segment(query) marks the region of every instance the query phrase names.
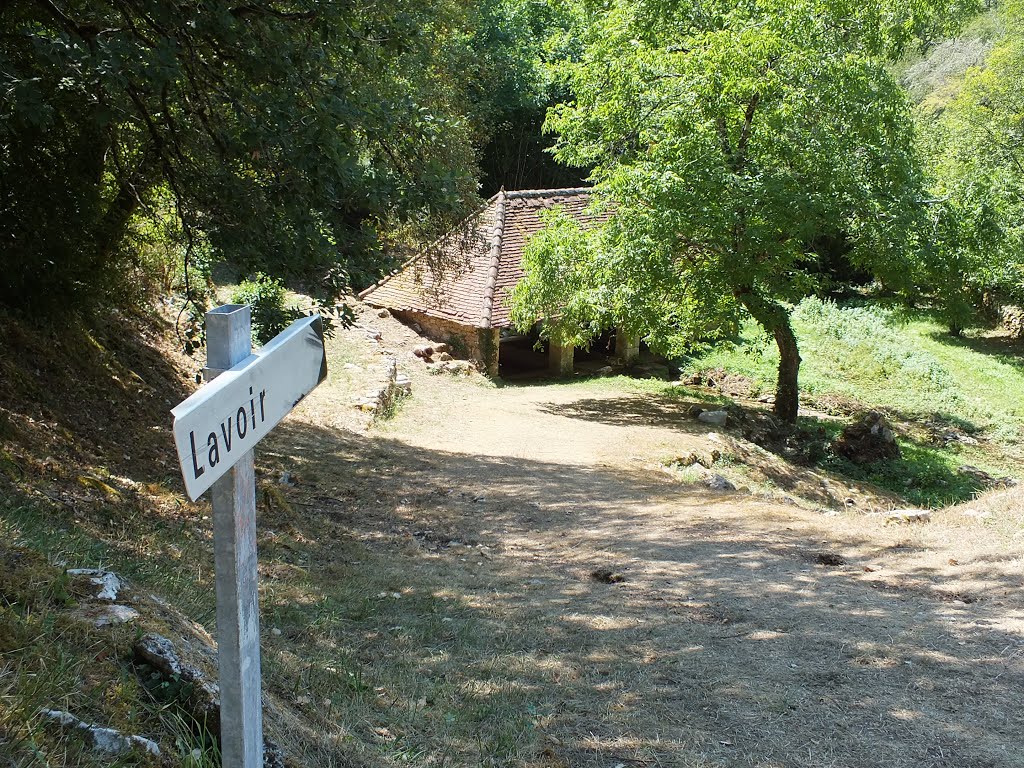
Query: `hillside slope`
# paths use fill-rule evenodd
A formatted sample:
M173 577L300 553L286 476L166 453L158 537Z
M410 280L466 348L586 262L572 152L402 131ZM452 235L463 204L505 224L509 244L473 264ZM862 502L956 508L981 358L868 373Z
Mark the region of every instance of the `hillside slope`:
M933 512L932 523L889 526L881 513L897 499L831 473L792 466L726 430L712 436L686 413L709 393L620 377L500 388L479 377L432 376L412 351L421 341L393 319L368 312L329 342L329 377L257 451L262 640L267 730L293 766L487 765L549 768L638 763L670 765L923 765L972 759L1009 767L1022 724L1013 703L1024 678L1018 647L1024 634L1024 607L1019 596L1021 506L1016 492L976 506ZM192 389L198 361L177 355L166 319L118 317L105 330L44 332L4 319L0 586L0 761L16 765L215 765L216 751L209 724L195 723L186 686L157 683L134 649L141 634L154 631L170 639L188 662L212 676L209 633L214 629L209 508L183 498L170 438L168 408ZM96 605L89 587L65 568L107 567L128 579L125 601L142 615L126 625L96 628L82 618ZM43 707L155 741L162 756L136 751L114 758L93 752L78 731L59 728L40 715ZM374 423L352 403L378 383L388 357L412 378L413 394L389 419ZM679 470L675 458L720 449L714 468L740 489L713 492L696 469Z

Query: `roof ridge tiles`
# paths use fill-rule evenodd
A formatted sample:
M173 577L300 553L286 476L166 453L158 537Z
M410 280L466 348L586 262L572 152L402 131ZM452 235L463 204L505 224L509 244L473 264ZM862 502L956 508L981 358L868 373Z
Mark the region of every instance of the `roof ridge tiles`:
M496 208L495 215L495 223L491 238L489 256L490 261L485 285L480 323L480 328L491 328L494 294L498 276L504 230L504 223L506 204L509 194L503 188L495 197Z
M504 194L507 199L520 199L550 197L557 196L589 194L594 191L592 187L576 187L574 188L546 189L520 190L507 192L503 190L500 194Z

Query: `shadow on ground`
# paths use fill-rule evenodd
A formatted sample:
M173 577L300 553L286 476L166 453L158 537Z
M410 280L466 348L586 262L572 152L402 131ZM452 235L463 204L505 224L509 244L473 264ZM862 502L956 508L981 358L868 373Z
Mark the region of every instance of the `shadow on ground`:
M490 641L462 647L444 629L394 641L420 672L425 690L455 685L481 711L507 718L510 705L532 713L512 739L530 754L529 765L1015 766L1023 718L1015 702L1024 679L1018 572L988 558L959 555L957 569L940 567L924 556L938 545L909 534L848 525L732 495L688 494L647 474L426 451L395 440L367 439L304 426L283 428L275 442L279 466L335 490L304 503L305 520L292 523L302 534L311 571L331 561L336 542L323 538L324 522L384 553L395 589L444 599L458 622L472 622ZM344 629L380 654L383 627L400 615L385 606ZM428 754L433 749L428 727L410 726L404 738ZM623 581L594 580L594 571L608 571Z

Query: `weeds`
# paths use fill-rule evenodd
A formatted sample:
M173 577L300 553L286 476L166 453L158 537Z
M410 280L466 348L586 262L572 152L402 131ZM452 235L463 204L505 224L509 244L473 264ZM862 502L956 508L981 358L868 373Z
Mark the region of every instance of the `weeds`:
M921 314L903 316L879 306L841 306L811 297L798 304L792 315L804 362L800 371L806 411L837 397L848 407L883 407L898 427L903 458L878 466L860 467L826 453L818 456L813 463L839 472L852 479L873 482L918 504L935 506L966 499L981 490L976 478L958 469L965 464L975 465L994 474L1024 474L1024 458L1016 448L1024 429L1024 371L1016 360L991 354L984 338L957 340L944 333L940 324ZM751 378L760 386L770 391L777 369L777 349L752 325L746 325L737 343L687 361L688 371L719 367ZM802 421L835 437L842 425L833 421L804 417ZM938 435L950 430L970 436L972 441L944 444Z

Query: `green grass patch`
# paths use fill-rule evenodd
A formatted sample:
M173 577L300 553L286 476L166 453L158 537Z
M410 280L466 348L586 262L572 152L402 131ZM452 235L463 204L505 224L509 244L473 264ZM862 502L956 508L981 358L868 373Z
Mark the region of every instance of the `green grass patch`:
M957 469L966 463L996 475L1020 475L1024 470L1024 364L1019 343L978 332L960 339L949 335L941 324L923 312L909 313L876 305L844 306L810 297L794 308L792 319L803 359L800 377L801 392L805 405L834 395L870 408L883 408L892 415L901 434L902 459L876 467L862 468L838 459L828 459L832 467L855 479L869 480L903 495L910 501L931 506L966 499L979 490L977 480ZM683 362L686 371L719 367L748 377L763 390L773 390L779 357L775 343L752 322L746 323L737 341ZM981 440L974 446L955 444L947 447L933 445L920 436L921 429L946 425ZM838 430L837 425L821 422L827 429Z

